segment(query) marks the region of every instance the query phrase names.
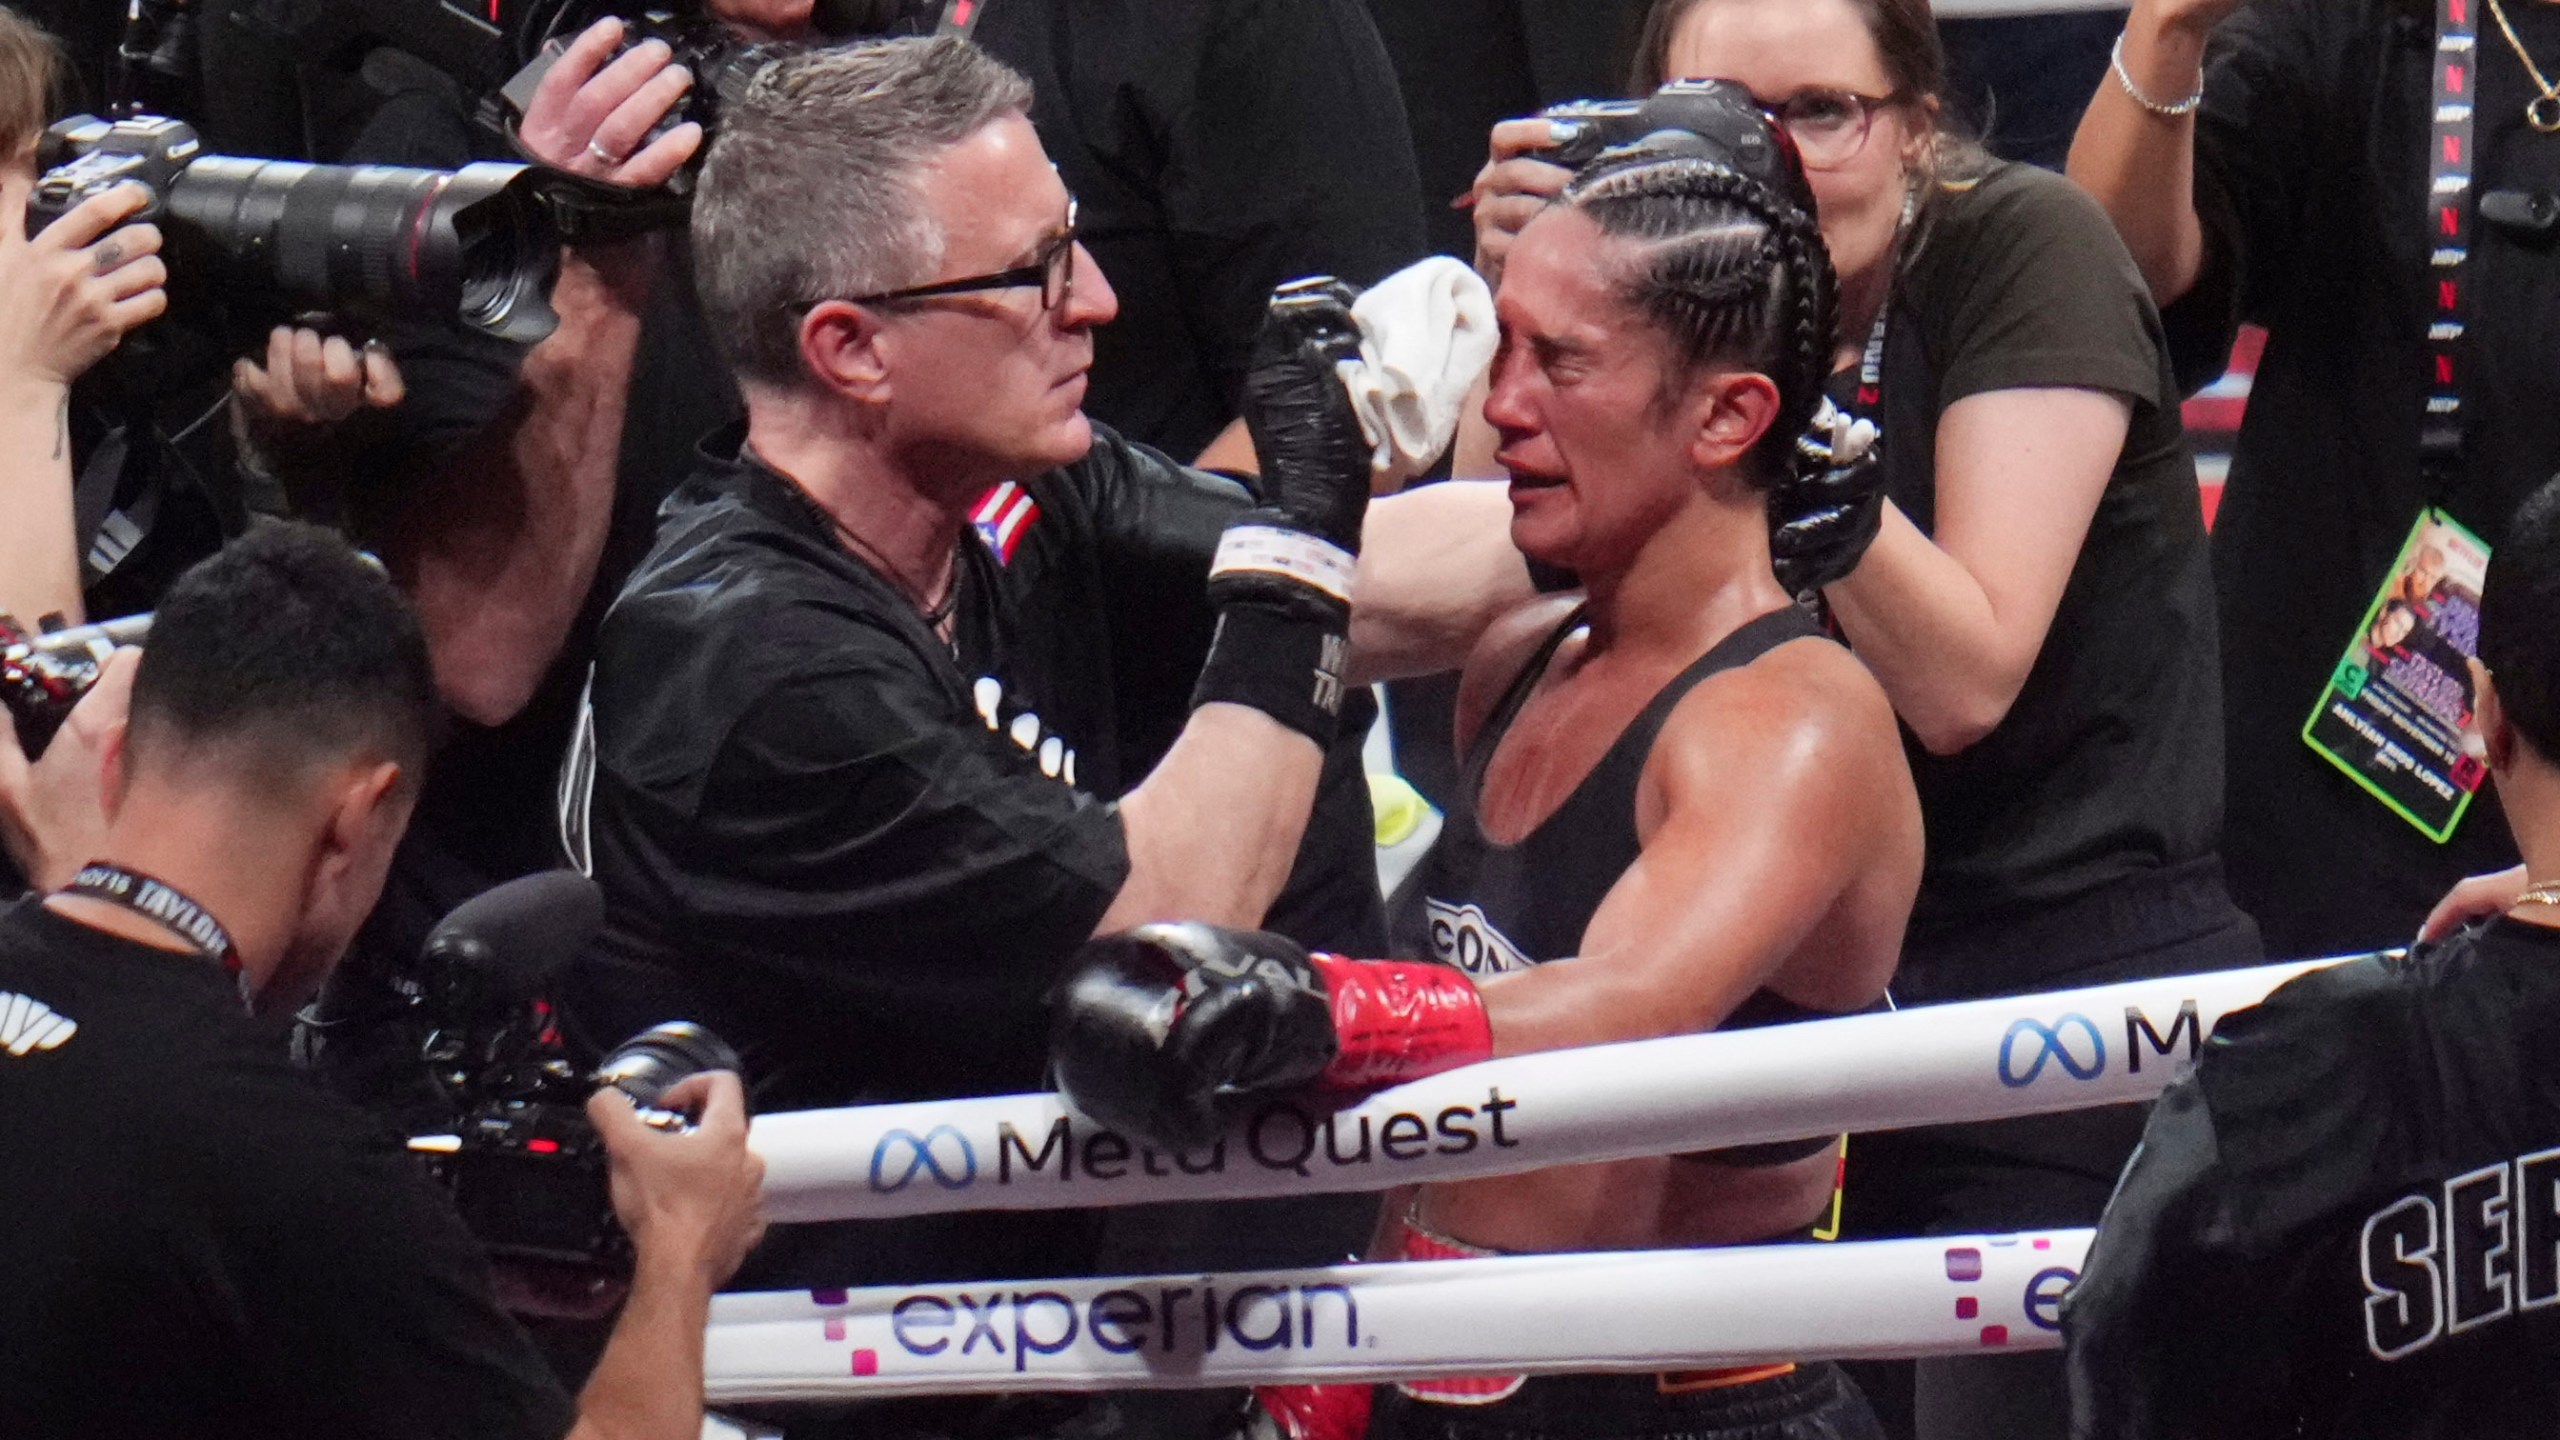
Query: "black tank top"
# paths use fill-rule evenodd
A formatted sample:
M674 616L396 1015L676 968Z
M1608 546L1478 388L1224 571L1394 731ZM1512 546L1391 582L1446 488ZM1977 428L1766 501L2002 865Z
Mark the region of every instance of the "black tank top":
M1696 685L1721 672L1741 668L1790 640L1829 637L1801 608L1791 605L1746 622L1662 688L1551 816L1515 845L1487 840L1476 813L1487 764L1562 643L1584 622L1580 607L1549 636L1500 700L1465 758L1462 779L1440 838L1425 861L1423 892L1428 954L1481 978L1575 956L1596 909L1641 852L1635 819L1638 781L1657 736L1675 707ZM1760 989L1745 1000L1717 1028L1734 1029L1833 1017ZM1820 1153L1833 1139L1725 1149L1716 1158L1759 1165Z

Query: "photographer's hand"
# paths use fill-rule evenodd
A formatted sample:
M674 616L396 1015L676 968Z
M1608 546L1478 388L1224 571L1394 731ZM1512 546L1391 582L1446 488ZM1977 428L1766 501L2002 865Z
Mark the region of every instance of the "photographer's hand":
M616 57L624 32L623 22L609 16L580 33L541 80L518 128L518 140L533 158L559 169L616 184L646 189L663 185L689 161L705 140L701 125L687 120L651 141L648 133L682 102L694 79L688 69L674 63L670 47L653 38Z
M723 1071L695 1075L669 1089L657 1105L660 1110L699 1113L696 1123L680 1131L662 1131L646 1123L623 1092L607 1087L590 1100L587 1109L611 1157L611 1188L614 1210L631 1237L643 1269L656 1259L680 1259L697 1268L707 1290L726 1280L763 1233L760 1194L764 1164L746 1145L747 1125L743 1087L736 1074Z
M10 519L0 526L0 609L32 619L57 612L77 622L81 602L73 515L69 396L71 382L117 346L123 335L165 310L159 230L148 224L121 225L149 196L140 185L121 186L88 199L34 237L27 237L25 211L32 180L15 174L0 183L0 512Z
M711 1072L690 1077L667 1091L658 1106L697 1114L693 1127L668 1133L646 1123L622 1092L607 1087L591 1099L586 1110L610 1154L612 1205L632 1239L637 1260L629 1297L613 1336L580 1396L579 1419L569 1440L698 1440L702 1422L704 1345L710 1295L734 1270L764 1231L759 1197L764 1164L748 1147L744 1092L735 1073Z
M300 328L278 327L270 335L265 364L246 357L234 362L233 390L240 403L239 414L253 437L265 442L288 430L336 424L361 408L390 408L405 399L405 382L388 347L370 340L360 348L342 338Z
M242 473L280 483L298 510L321 503L317 498L344 473L344 457L335 444L340 423L363 408L390 409L405 400L405 382L389 348L374 340L358 345L305 328L277 327L270 335L264 364L245 356L233 365L231 423Z
M1501 122L1491 131L1491 154L1469 194L1460 198L1459 204L1472 207L1477 244L1474 266L1488 284L1498 287L1506 254L1517 234L1559 194L1572 178L1572 171L1532 156L1553 144L1554 128L1547 120L1532 118Z
M126 333L164 312L166 270L159 257L162 233L152 224L121 224L149 201L149 192L141 185L121 185L86 200L34 237L25 235L27 189L12 183L0 212L0 383L67 386L112 351Z
M39 761L29 762L20 746L14 724L0 711L0 844L39 892L57 889L97 852L105 832L104 761L107 748L124 727L141 650L127 647L110 654L95 684L69 714Z

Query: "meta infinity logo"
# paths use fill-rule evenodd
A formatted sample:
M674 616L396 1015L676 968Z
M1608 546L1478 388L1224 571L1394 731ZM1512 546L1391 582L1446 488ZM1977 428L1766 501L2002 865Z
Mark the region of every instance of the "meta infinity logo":
M2017 1020L2006 1031L1999 1050L1998 1065L2001 1082L2010 1088L2022 1088L2036 1081L2050 1062L2057 1065L2075 1080L2086 1081L2098 1078L2106 1068L2106 1050L2103 1035L2092 1020L2072 1012L2050 1027L2030 1017ZM2065 1037L2075 1030L2086 1037L2089 1057L2084 1064ZM2018 1059L2021 1037L2032 1036L2037 1043L2030 1058L2021 1070Z
M971 1141L954 1126L939 1124L920 1136L905 1129L891 1129L876 1144L870 1167L870 1187L877 1193L897 1193L911 1184L920 1173L928 1173L938 1186L955 1191L969 1187L977 1176L978 1163ZM891 1176L897 1158L903 1158L904 1167Z

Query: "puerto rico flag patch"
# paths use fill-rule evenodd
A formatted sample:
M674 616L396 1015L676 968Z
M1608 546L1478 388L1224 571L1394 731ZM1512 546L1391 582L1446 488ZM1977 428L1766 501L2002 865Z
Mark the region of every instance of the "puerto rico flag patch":
M1008 565L1021 539L1041 513L1035 499L1017 482L1006 481L991 489L979 502L972 515L973 523L980 537L1001 565Z

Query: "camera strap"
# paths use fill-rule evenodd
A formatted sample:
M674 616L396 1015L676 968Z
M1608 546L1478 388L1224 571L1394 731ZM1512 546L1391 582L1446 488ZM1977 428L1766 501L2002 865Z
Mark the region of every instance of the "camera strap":
M58 893L81 896L114 904L162 925L189 942L197 952L235 977L242 972L242 963L232 938L214 917L190 897L160 881L106 862L93 862L81 869Z
M2467 287L2464 276L2473 227L2471 196L2477 74L2476 0L2438 0L2427 212L2430 274L2435 284L2427 328L2428 371L2420 436L2421 473L2433 504L2441 504L2460 469L2465 442L2461 380L2466 356Z

